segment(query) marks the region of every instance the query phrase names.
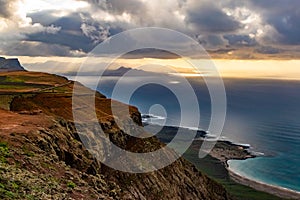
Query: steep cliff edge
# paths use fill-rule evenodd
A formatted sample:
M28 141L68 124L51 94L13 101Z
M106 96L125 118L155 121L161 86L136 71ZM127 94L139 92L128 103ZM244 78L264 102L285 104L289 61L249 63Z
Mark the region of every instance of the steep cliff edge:
M5 87L1 87L1 93L11 100L0 102L0 104L9 104L8 109L0 111L0 198L5 199L213 199L231 199L223 187L200 172L192 165L183 159L179 159L169 166L155 172L143 174L133 174L117 171L102 164L94 158L84 147L75 128L72 115L72 96L73 82L61 77L50 74L27 72L0 73L0 83L5 81ZM140 139L130 136L116 126L111 113L111 100L98 93L95 99L97 117L101 126L114 144L133 152L149 152L159 148L164 145L154 137L144 139ZM137 108L129 106L130 116L136 124L141 125L141 118ZM20 88L9 87L9 80L18 80ZM82 86L82 90L90 90ZM81 113L88 117L89 113Z
M25 71L25 70L21 65L18 59L14 58L16 59L6 59L2 57L0 57L0 72L18 71Z

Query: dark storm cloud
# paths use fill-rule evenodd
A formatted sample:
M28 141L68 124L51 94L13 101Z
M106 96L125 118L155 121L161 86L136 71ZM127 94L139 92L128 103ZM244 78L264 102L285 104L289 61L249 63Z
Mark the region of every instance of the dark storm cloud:
M221 48L228 45L228 41L221 35L209 34L208 35L202 36L198 36L196 39L202 46L208 49L212 49Z
M257 43L255 39L250 37L247 35L238 35L233 34L229 35L225 35L224 37L227 41L228 39L229 44L233 46L253 46L257 45Z
M253 0L251 1L253 9L259 12L262 16L266 24L272 25L280 35L278 42L285 44L297 45L300 44L300 28L299 24L300 18L300 0L271 0L273 1L265 0Z
M194 25L199 32L218 33L231 32L235 31L240 28L240 23L231 17L225 14L220 8L213 4L206 3L203 5L201 4L194 8L188 9L186 22L191 24Z
M117 25L111 24L104 22L100 22L96 21L91 17L90 13L85 12L83 13L72 13L66 16L62 17L52 17L54 16L50 11L46 12L44 11L40 13L35 13L30 16L34 22L38 22L46 26L53 25L56 27L61 27L60 31L55 34L37 33L28 35L27 41L36 41L48 44L56 44L69 47L72 50L81 50L86 53L90 52L92 49L108 37L123 31L123 29Z
M73 13L69 15L63 17L59 17L55 18L48 10L48 13L42 12L44 13L35 13L30 16L34 22L40 21L39 22L46 26L52 24L57 27L61 27L61 29L58 33L54 34L42 33L37 33L28 35L27 41L35 41L47 44L56 44L62 46L66 46L73 50L81 50L85 52L88 52L93 49L95 45L90 38L85 35L82 31L81 26L84 20L82 18L79 13ZM40 16L44 16L41 20Z
M94 20L89 12L72 12L60 18L56 10L46 10L28 14L27 17L31 19L33 24L39 24L44 27L51 27L46 29L43 31L38 31L30 33L21 34L23 35L20 41L17 40L9 42L9 45L1 45L1 49L2 54L13 55L18 55L39 56L43 55L58 56L82 56L82 53L89 53L94 47L105 39L111 34L115 34L122 31L122 28L103 22L99 22ZM107 27L107 32L101 34L101 29ZM94 30L92 32L87 30L89 28ZM77 51L81 54L72 53Z
M270 3L270 0L250 0L251 3L254 7L263 9L264 11L269 12L275 13L288 11L289 10L297 10L297 6L299 6L300 4L300 2L297 0L272 0ZM250 5L249 3L248 5Z
M299 23L300 17L300 13L294 13L284 18L284 21L277 21L273 23L276 29L282 36L282 38L280 38L280 42L284 43L285 44L290 44L299 45L300 43L300 28Z
M72 51L69 47L56 44L49 44L38 42L26 42L22 41L24 42L17 42L12 45L8 47L3 47L2 45L2 49L4 49L5 54L11 56L22 56L26 55L27 56L66 56L64 57L71 56L80 56L80 53L76 54L76 52L72 53Z

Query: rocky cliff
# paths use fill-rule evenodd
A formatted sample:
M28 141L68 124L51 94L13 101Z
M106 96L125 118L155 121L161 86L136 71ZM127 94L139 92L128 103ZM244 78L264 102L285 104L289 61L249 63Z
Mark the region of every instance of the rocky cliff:
M2 57L0 57L0 72L18 71L25 71L25 70L21 65L18 59L6 59Z
M7 110L0 110L0 198L5 199L209 199L214 200L231 198L223 187L200 172L192 165L183 159L179 159L172 164L160 170L144 174L132 174L114 170L100 163L84 147L74 125L72 114L72 91L74 82L58 76L43 73L23 72L12 72L8 73L0 73L0 83L6 86L1 88L1 94L9 96L9 100L0 103L9 105ZM102 128L113 143L132 152L148 152L159 148L164 145L154 137L144 139L140 139L130 136L125 131L116 126L111 115L111 100L97 92L95 99L97 117ZM141 125L141 118L137 108L129 106L130 116L136 124ZM13 80L18 80L20 88L8 87L9 83L14 84ZM97 142L105 146L99 137ZM81 113L87 117L90 113ZM90 90L82 86L83 90Z

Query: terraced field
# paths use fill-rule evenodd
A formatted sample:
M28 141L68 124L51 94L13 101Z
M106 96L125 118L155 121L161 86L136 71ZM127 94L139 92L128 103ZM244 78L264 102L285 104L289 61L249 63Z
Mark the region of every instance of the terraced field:
M72 83L66 79L62 77L42 73L32 72L21 71L17 72L0 72L0 108L7 110L11 109L10 108L11 101L16 97L30 97L39 93L45 93L49 92L54 93L65 93L66 91L70 91L71 88L67 85Z

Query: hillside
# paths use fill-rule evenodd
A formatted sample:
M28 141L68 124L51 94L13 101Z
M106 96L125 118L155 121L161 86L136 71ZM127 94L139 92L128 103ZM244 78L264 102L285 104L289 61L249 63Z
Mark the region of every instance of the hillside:
M178 160L169 166L155 172L144 174L131 174L114 170L95 160L82 144L74 125L72 114L72 96L73 82L59 76L42 73L25 72L12 72L0 73L0 91L1 97L0 108L0 198L5 199L212 199L231 199L223 187L197 170L193 165L183 159ZM155 137L140 139L130 136L116 126L111 115L111 100L97 92L95 99L97 117L106 134L113 143L132 152L148 152L159 148L164 145ZM130 116L136 124L142 125L140 113L135 107L129 106ZM106 146L100 137L96 142ZM87 87L81 86L83 90L90 91ZM82 101L82 106L90 106ZM83 113L82 115L88 117L89 113ZM124 119L124 124L128 120Z

